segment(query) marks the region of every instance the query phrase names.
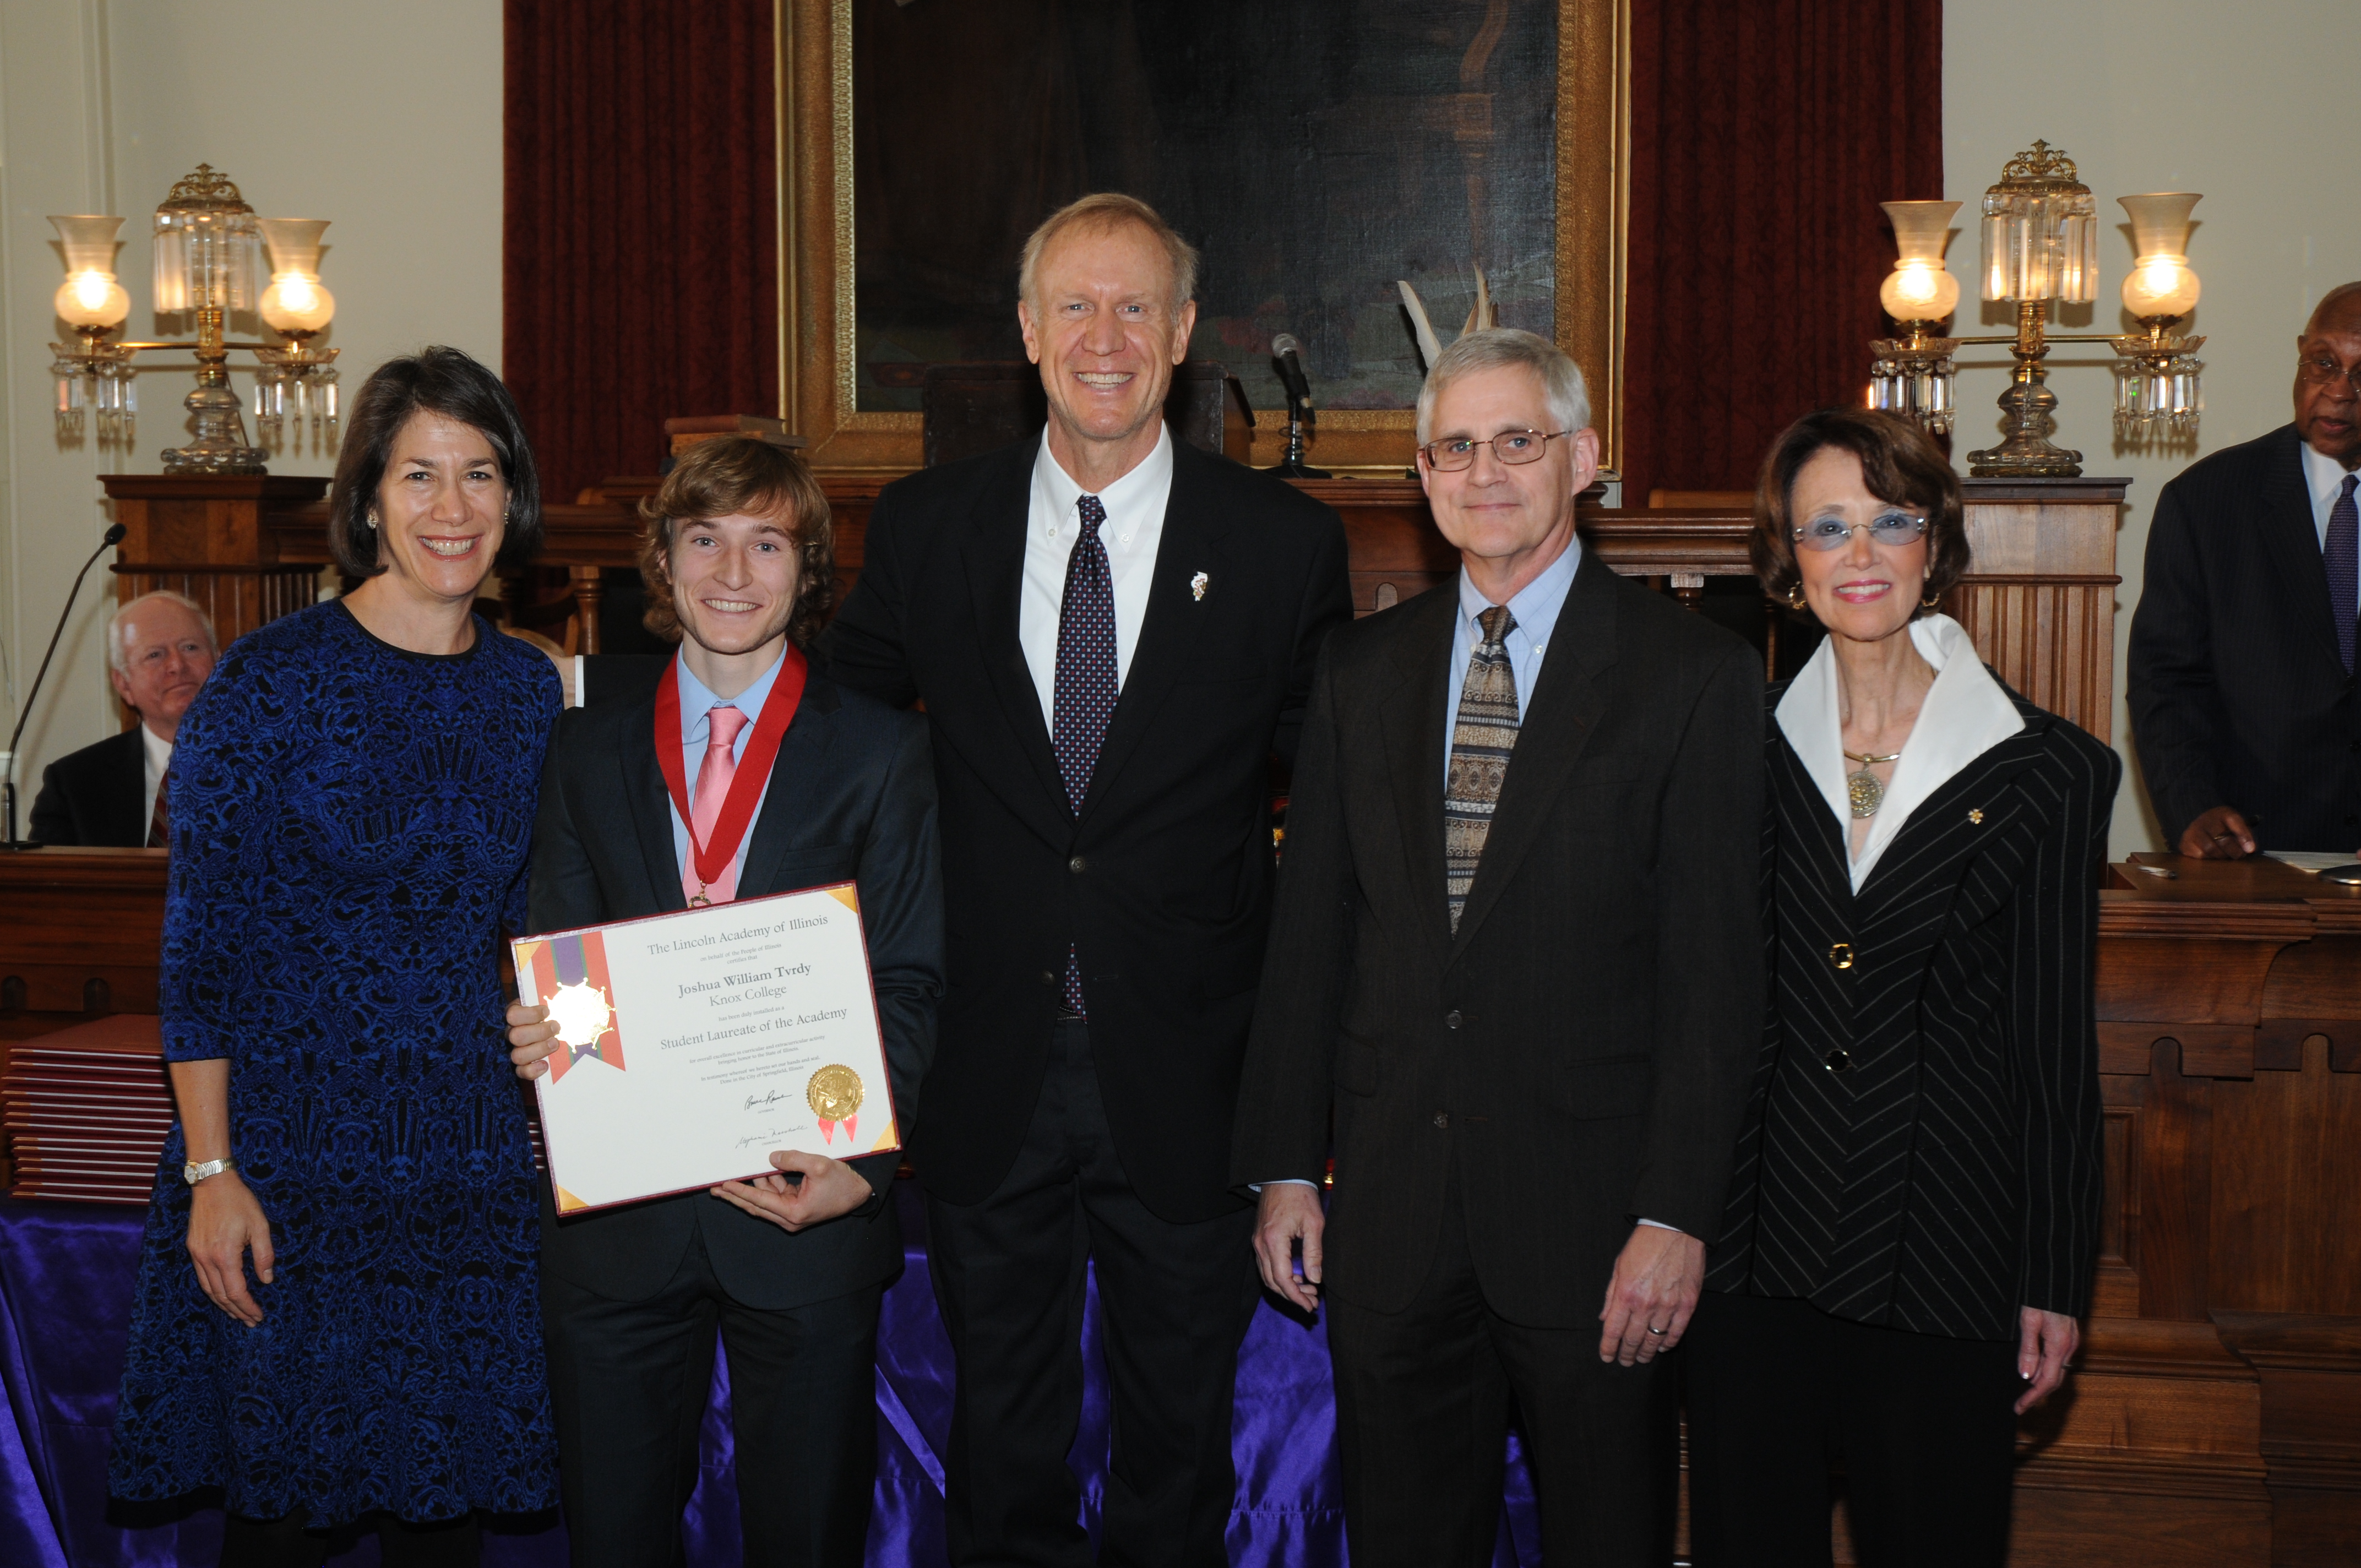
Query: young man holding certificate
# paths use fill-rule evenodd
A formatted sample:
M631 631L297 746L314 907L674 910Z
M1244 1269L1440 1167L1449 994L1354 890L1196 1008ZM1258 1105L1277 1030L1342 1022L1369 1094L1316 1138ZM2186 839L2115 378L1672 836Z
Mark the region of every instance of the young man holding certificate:
M727 439L692 449L643 510L649 528L642 556L653 630L682 638L679 656L646 696L566 713L550 747L532 862L532 928L547 933L847 882L856 889L892 1099L860 1119L906 1137L932 1048L944 967L935 784L925 721L838 686L803 656L833 594L827 501L798 455L752 439ZM745 1561L771 1564L858 1564L862 1558L874 1468L873 1347L882 1291L903 1256L890 1195L898 1153L838 1160L818 1153L770 1151L771 1175L562 1219L550 1193L543 1194L544 1300L566 1512L576 1568L679 1561L681 1513L693 1490L717 1327L729 1354ZM509 1015L519 1075L538 1079L562 1047L543 1008L518 1004Z

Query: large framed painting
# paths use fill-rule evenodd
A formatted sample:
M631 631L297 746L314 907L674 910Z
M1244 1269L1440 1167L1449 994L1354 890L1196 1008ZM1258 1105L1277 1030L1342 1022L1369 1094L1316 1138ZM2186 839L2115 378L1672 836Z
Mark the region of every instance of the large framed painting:
M1280 332L1302 342L1319 414L1312 461L1339 473L1400 473L1410 459L1422 360L1398 282L1411 282L1446 343L1468 316L1480 269L1501 323L1552 335L1585 367L1610 466L1619 450L1625 167L1625 0L779 0L782 418L810 439L822 469L896 473L918 466L920 381L930 363L1023 358L1015 310L1017 254L1027 235L1051 210L1089 191L1120 189L1150 202L1202 252L1192 357L1224 361L1256 411L1254 462L1279 460L1285 406L1269 346Z

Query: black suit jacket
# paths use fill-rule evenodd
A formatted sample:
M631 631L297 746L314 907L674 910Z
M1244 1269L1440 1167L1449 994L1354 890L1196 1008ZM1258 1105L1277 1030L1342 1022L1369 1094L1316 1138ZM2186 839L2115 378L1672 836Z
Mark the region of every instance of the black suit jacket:
M1321 639L1350 615L1343 531L1335 513L1281 481L1176 442L1170 491L1142 630L1080 817L1068 803L1036 687L1018 644L1020 579L1036 440L917 474L885 488L870 519L859 584L821 641L837 679L896 705L924 698L941 796L950 978L941 1014L941 1049L926 1085L913 1160L931 1192L957 1204L981 1201L1010 1169L1039 1092L1070 943L1080 954L1102 1100L1126 1177L1149 1209L1168 1221L1192 1222L1234 1210L1227 1145L1239 1069L1267 935L1272 864L1268 758L1292 751Z
M2159 497L2147 544L2142 594L2132 621L2127 655L2127 697L2137 753L2164 834L2174 842L2195 816L2220 805L2244 813L2264 850L2361 850L2361 701L2339 658L2322 547L2303 479L2300 440L2292 424L2207 456L2166 486Z
M856 883L884 1040L891 1092L906 1145L933 1044L943 972L934 781L922 722L842 690L815 669L779 751L746 853L738 894L745 898L852 880ZM543 1266L611 1300L650 1297L670 1279L693 1235L700 1234L717 1275L733 1298L752 1308L785 1309L828 1299L888 1277L901 1266L900 1232L888 1194L900 1157L891 1152L853 1160L877 1194L861 1212L793 1234L700 1191L560 1221L543 1190ZM533 850L530 905L533 930L551 931L684 909L666 792L655 754L653 687L631 699L566 712L549 747Z
M2121 762L2109 747L2011 693L2027 728L1974 760L1915 810L1855 894L1840 825L1773 718L1767 741L1770 800L1763 863L1774 1003L1755 1075L1722 1235L1713 1252L1708 1282L1719 1290L1805 1299L1846 1320L1958 1338L2014 1341L2024 1305L2079 1317L2088 1310L2100 1216L2100 1102L2093 1007L2097 892ZM1839 943L1852 961L1841 970L1831 959Z
M1762 687L1759 656L1726 631L1618 576L1586 553L1552 636L1456 936L1449 929L1443 835L1446 708L1455 580L1332 638L1305 730L1266 979L1240 1098L1232 1174L1237 1183L1317 1178L1333 1149L1335 1180L1324 1244L1324 1286L1340 1299L1389 1312L1406 1306L1428 1273L1455 1161L1475 1267L1491 1308L1521 1324L1561 1327L1594 1323L1614 1258L1642 1216L1706 1237L1715 1229L1763 1010L1758 899Z
M135 728L68 754L47 766L30 816L29 839L49 845L98 847L144 847L150 825L142 809L145 799L145 756L140 727Z

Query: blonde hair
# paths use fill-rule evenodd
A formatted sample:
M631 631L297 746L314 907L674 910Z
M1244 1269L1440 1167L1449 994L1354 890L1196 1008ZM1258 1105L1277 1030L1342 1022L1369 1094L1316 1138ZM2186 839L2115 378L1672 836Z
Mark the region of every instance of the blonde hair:
M800 453L749 436L729 436L703 442L683 454L654 496L639 503L643 530L638 559L645 588L644 625L653 634L676 641L683 636L669 565L676 524L737 515L771 518L782 522L796 548L799 579L787 634L796 648L807 648L826 621L835 597L830 510L823 490Z
M1083 196L1049 216L1027 238L1021 252L1018 285L1020 299L1029 304L1037 302L1036 287L1038 260L1049 243L1066 231L1080 228L1104 234L1131 224L1144 227L1164 248L1173 274L1172 311L1176 313L1195 295L1200 254L1142 200L1118 192L1100 192Z

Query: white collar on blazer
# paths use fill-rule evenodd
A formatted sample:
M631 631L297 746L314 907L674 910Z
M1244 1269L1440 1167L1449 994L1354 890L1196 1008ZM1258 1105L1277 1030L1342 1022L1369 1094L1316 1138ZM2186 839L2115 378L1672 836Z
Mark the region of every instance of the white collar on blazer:
M1979 756L2026 728L2020 712L1978 656L1964 628L1946 615L1935 614L1914 620L1907 629L1916 651L1938 673L1902 753L1861 855L1850 862L1851 887L1857 894L1914 810ZM1782 731L1820 788L1839 823L1840 838L1849 844L1851 817L1846 779L1852 767L1844 760L1836 656L1826 640L1794 681L1774 712Z

